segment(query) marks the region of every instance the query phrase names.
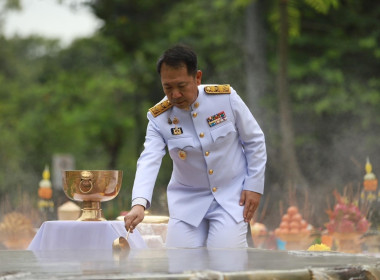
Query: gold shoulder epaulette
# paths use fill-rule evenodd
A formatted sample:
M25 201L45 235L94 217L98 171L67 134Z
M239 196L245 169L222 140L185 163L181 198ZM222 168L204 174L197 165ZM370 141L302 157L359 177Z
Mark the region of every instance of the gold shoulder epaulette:
M170 102L170 101L166 99L166 100L160 102L151 108L149 110L154 117L156 117L158 116L173 106Z
M229 84L226 84L222 85L211 85L205 86L205 88L204 89L207 94L230 94L231 92L230 86Z

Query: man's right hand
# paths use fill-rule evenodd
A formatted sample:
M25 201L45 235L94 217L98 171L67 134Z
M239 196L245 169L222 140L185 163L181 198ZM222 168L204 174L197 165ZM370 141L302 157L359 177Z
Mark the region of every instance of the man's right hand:
M125 226L125 227L128 232L129 229L132 234L133 232L133 231L136 227L144 218L144 214L145 208L141 205L136 205L132 207L132 208L124 218Z

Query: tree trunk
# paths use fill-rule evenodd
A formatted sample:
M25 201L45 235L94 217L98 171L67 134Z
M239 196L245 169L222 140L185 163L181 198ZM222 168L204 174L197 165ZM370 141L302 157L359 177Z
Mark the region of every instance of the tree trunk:
M121 127L120 130L116 129L117 130L115 139L112 143L108 143L107 148L108 153L110 158L109 159L108 167L110 170L114 170L117 169L117 162L119 158L120 152L121 148L122 149L124 142L123 135Z
M281 143L281 157L283 178L284 186L294 188L298 190L304 189L307 185L306 181L300 170L296 156L293 123L291 113L291 106L288 89L288 75L287 71L288 55L288 15L287 10L288 0L280 0L280 35L278 43L279 66L278 77L278 90L277 88L278 98L280 123Z
M246 63L245 62L246 74L247 104L260 123L265 119L263 116L264 110L261 110L259 103L260 98L265 94L267 83L267 70L266 47L265 29L263 16L265 13L265 0L257 0L259 1L254 1L247 7L246 14L246 43L245 47Z

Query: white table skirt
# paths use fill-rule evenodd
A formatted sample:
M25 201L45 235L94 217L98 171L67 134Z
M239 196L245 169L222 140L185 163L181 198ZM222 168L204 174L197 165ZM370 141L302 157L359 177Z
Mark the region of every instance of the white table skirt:
M36 235L30 244L28 250L38 251L39 250L112 250L112 244L115 239L121 236L126 237L127 232L122 221L47 221L42 224ZM134 232L129 235L128 241L131 248L147 248L146 244L138 230L134 230Z

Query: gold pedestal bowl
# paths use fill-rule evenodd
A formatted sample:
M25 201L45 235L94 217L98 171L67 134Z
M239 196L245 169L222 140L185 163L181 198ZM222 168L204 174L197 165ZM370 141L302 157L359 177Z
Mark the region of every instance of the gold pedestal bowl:
M119 170L71 170L69 171L63 171L62 175L63 177L63 188L66 195L69 199L76 201L83 202L83 206L81 216L76 220L81 221L101 221L106 219L102 216L101 203L102 202L111 200L117 196L121 188L123 172Z

